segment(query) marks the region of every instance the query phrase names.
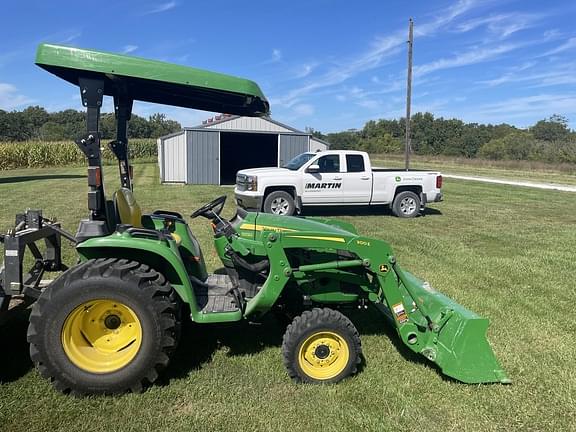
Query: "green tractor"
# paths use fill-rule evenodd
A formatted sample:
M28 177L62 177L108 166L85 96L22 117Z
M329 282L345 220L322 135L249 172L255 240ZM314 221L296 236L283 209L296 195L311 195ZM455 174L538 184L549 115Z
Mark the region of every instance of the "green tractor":
M137 392L154 382L168 365L181 337L181 324L187 314L198 325L260 320L267 312L281 313L291 318L282 341L283 360L290 377L301 383L335 383L356 372L362 358L360 336L353 323L340 310L375 307L388 317L403 344L436 364L444 374L465 383L509 382L485 338L489 322L446 297L405 270L398 263L390 246L385 241L360 235L352 224L333 219L290 217L247 212L239 208L230 221L220 214L227 198L222 195L193 212L191 218L206 217L214 231L214 245L224 268L212 275L207 272L199 242L183 216L165 209L143 214L134 196L128 153L127 126L134 100L250 116L267 116L270 106L258 86L251 81L176 65L103 52L52 45L40 45L35 63L57 76L79 86L83 105L87 108L87 133L75 142L88 158L88 218L81 221L76 235L69 234L37 212L20 215L20 225L4 238L6 261L1 280L3 301L18 294L34 299L28 333L31 357L41 374L62 391L83 394ZM116 113L117 138L109 144L118 160L121 186L108 200L104 191L99 125L103 96L113 96ZM41 238L47 241L48 256L37 257L34 271L23 277L21 251ZM60 238L72 240L80 260L69 269L60 262ZM43 270L63 270L61 275L44 287L39 280Z

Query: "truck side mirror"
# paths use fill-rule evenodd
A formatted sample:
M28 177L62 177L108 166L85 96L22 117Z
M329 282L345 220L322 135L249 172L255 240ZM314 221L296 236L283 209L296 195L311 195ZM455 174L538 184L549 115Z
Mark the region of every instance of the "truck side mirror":
M320 169L319 165L315 164L311 164L306 170L306 172L311 173L316 173L320 171Z

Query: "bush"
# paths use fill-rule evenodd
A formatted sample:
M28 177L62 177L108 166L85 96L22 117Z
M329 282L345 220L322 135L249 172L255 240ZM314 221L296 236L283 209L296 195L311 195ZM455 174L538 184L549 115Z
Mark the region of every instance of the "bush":
M365 151L369 153L375 154L392 153L399 153L403 150L403 145L401 141L397 138L392 137L389 133L384 133L383 135L376 137L367 138L361 140L359 147L360 150Z
M535 146L535 141L529 133L519 131L511 133L501 138L492 139L481 147L478 153L480 157L493 160L499 160L503 159L508 160L528 160L531 153Z
M478 155L482 158L494 160L519 160L542 161L550 163L576 163L576 142L574 139L566 140L547 141L534 139L531 133L523 132L515 132L502 138L494 139L490 141L480 148Z
M87 165L87 159L74 143L63 141L50 142L28 141L23 142L18 142L0 143L0 170L20 168L52 167L74 165ZM156 140L150 139L135 139L130 141L130 158L134 160L149 160L157 157L157 147ZM113 163L117 160L105 142L103 142L103 146L102 157L105 164Z

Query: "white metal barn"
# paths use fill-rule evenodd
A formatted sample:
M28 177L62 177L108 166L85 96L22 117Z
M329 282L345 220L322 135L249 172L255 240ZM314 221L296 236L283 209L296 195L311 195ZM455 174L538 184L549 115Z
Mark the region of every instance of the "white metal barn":
M267 117L262 118L227 115L220 115L203 122L201 126L185 129L158 139L158 157L161 181L168 183L207 184L234 184L236 173L239 169L273 166L281 166L300 153L310 151L326 150L329 144L307 133L292 128Z

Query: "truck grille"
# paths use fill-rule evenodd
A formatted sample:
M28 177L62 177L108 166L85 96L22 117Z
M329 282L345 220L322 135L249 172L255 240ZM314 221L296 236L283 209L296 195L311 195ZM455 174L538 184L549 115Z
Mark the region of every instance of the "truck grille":
M236 186L238 191L246 191L247 189L247 185L246 176L241 174L238 174L236 177Z

